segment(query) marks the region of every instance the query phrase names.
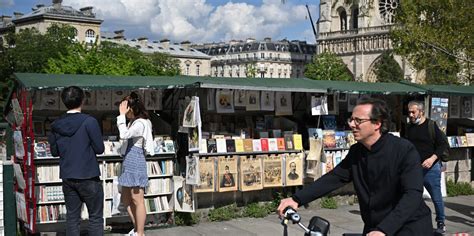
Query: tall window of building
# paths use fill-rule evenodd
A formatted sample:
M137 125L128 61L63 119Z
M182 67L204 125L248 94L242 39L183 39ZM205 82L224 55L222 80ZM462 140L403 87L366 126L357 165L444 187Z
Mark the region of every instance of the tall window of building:
M190 65L188 64L186 64L185 73L187 75L189 75L190 69Z
M253 53L254 59L257 59L257 54L255 53Z
M90 29L88 29L85 34L85 41L88 43L95 43L95 34L94 30Z
M261 57L259 58L264 59L265 58L265 54L263 53L261 53Z
M277 57L279 60L280 58L280 54L278 52Z
M358 27L358 20L359 10L358 8L354 8L352 11L352 27L353 29L357 29Z
M196 75L199 76L200 74L200 66L198 63L196 66Z
M269 58L272 59L272 53L269 53Z
M345 10L340 10L339 16L340 20L340 24L341 28L340 29L341 31L345 31L347 28L347 14Z
M73 28L74 36L73 40L77 42L79 40L78 35L78 30L75 28Z

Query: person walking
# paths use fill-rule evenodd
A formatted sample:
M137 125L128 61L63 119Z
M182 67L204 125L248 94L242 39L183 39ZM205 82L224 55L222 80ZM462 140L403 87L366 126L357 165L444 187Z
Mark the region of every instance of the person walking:
M434 121L430 121L425 115L423 102L418 101L411 101L408 105L409 124L407 126L405 137L414 144L421 157L421 165L423 168L424 186L429 193L433 202L436 214L436 218L435 218L437 227L435 233L442 234L446 233L444 206L441 190L441 173L442 163L440 158L444 150L448 148L448 143L443 141L444 137L441 132L442 132ZM434 136L431 133L430 129L434 129ZM429 128L430 124L435 127Z
M373 236L386 235L432 235L432 227L430 210L422 199L423 183L422 168L419 164L420 158L414 146L407 140L388 134L390 123L389 111L385 102L379 99L363 98L358 103L353 110L352 116L347 121L353 133L357 143L352 145L345 159L332 170L308 186L297 192L290 198L283 199L277 209L279 214L283 215L285 208L290 207L296 209L300 206L328 194L352 181L359 201L361 216L364 223L363 235Z
M85 203L89 214L88 235L93 236L103 235L104 224L103 219L103 206L104 196L99 166L96 155L104 153L104 145L100 127L96 119L91 116L81 112L84 96L84 91L80 88L73 85L62 90L61 95L62 101L68 110L65 114L52 123L52 131L48 138L50 145L51 154L55 157L59 155L60 175L67 213L66 214L66 235L71 236L80 236L81 211L83 203Z
M146 154L154 155L154 149L152 131L152 125L149 119L149 115L145 109L143 102L135 92L133 92L123 99L119 106L119 112L120 114L117 118L117 123L120 139L123 141L121 149L121 153L124 157L121 175L117 181L122 188L121 199L126 207L134 227L128 235L134 235L143 236L146 217L146 212L144 196L145 189L148 185L147 167L145 158ZM126 122L127 117L129 119L128 126Z

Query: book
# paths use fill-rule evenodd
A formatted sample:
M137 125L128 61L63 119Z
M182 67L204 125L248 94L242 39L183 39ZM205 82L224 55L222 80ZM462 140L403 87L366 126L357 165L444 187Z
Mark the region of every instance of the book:
M269 150L268 142L268 138L261 138L260 140L261 144L261 148L263 152L264 150L264 152Z
M336 144L335 131L333 130L323 130L323 147L326 148L336 148Z
M205 139L201 139L199 143L199 153L207 153L207 140Z
M279 129L270 130L272 131L272 137L275 138L281 138L282 136L282 131Z
M218 138L217 140L216 138L216 147L217 153L226 153L227 151L226 144L226 140L222 138Z
M217 148L216 139L209 139L207 142L207 153L215 153L217 152Z
M303 150L302 141L302 135L300 134L294 134L293 137L294 150Z
M278 147L277 140L276 138L269 138L268 141L268 151L278 151Z
M261 131L260 133L259 131L259 138L269 138L269 133L265 131Z
M243 142L244 151L247 152L253 152L253 139L244 139Z
M283 138L277 138L277 147L279 151L283 151L286 150L285 139Z
M293 137L293 135L286 135L284 136L285 148L287 150L294 150Z
M465 136L466 136L467 146L474 147L474 133L466 133Z
M349 147L351 146L357 142L355 139L353 134L352 131L345 131L346 133L346 140L347 148L351 148Z
M236 152L244 152L244 146L243 139L239 138L235 138L237 139L234 139L235 143L235 148Z
M235 140L233 139L226 139L226 144L227 152L229 153L236 152Z
M335 130L337 126L337 124L336 119L334 115L327 115L323 116L323 123L324 129L329 130Z
M253 151L256 152L260 152L262 151L262 147L260 139L253 139L252 143L253 147Z
M343 131L337 131L336 130L335 135L336 148L345 148L347 147L346 138L346 133Z
M165 140L164 142L166 150L166 152L170 153L174 153L175 151L174 143L173 140Z

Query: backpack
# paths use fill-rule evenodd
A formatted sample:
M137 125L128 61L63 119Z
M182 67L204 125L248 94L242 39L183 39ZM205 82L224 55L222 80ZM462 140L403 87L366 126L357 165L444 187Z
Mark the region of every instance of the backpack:
M441 156L438 158L442 161L445 162L449 161L449 147L450 147L446 136L445 133L440 130L440 134L442 137L442 138L445 148L442 152ZM435 123L435 121L428 119L428 127L430 136L432 140L434 147L436 144Z

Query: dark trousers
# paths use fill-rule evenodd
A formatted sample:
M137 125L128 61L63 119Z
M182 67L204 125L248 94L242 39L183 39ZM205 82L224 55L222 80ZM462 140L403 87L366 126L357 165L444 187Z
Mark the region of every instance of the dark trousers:
M90 236L102 236L104 228L103 209L104 194L101 180L98 177L90 179L63 179L62 189L64 194L67 213L67 223L66 236L79 236L80 232L81 214L82 204L85 203L87 208L89 217L88 234Z

